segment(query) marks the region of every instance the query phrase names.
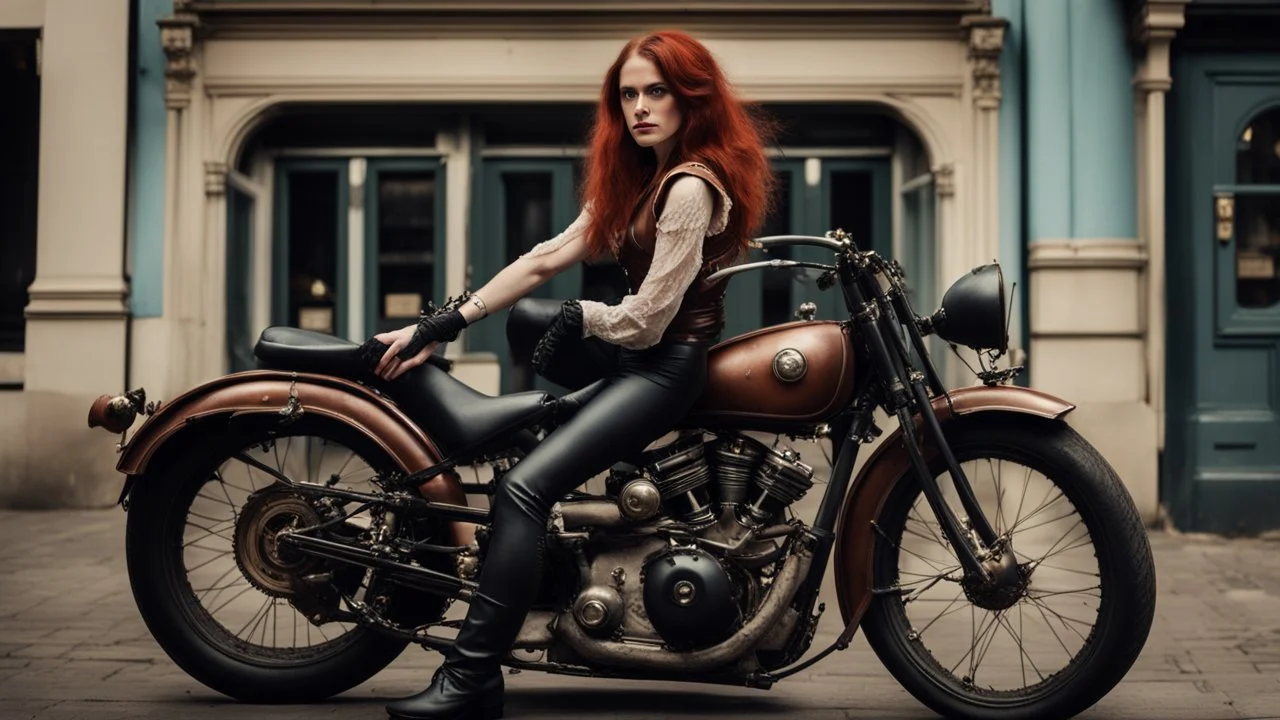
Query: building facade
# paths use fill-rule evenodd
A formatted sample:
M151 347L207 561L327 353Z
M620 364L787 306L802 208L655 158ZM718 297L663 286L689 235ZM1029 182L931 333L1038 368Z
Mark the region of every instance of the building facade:
M1265 279L1266 231L1214 244L1223 273L1192 284L1226 283L1234 266L1255 274L1234 297L1241 329L1221 330L1199 302L1164 289L1213 264L1184 252L1182 205L1167 201L1199 171L1185 167L1174 134L1199 149L1215 129L1191 118L1206 105L1187 101L1183 126L1177 73L1257 77L1277 51L1228 52L1179 46L1183 29L1263 6L1124 0L851 0L620 3L601 0L409 0L382 3L261 0L19 0L0 9L0 38L36 65L0 89L8 97L40 98L2 121L26 130L27 164L6 176L6 202L36 187L35 217L2 226L15 263L0 321L0 414L9 431L0 435L0 498L10 505L93 505L113 501L119 488L109 439L83 427L86 406L99 393L143 384L153 398L165 398L221 373L252 366L252 340L268 324L292 324L355 339L411 322L421 304L476 287L511 259L574 218L584 136L604 71L627 38L651 29L679 26L707 42L738 89L781 123L773 159L781 196L765 233L819 233L841 226L862 244L902 259L923 307L969 268L998 258L1014 291L1011 360L1028 366L1025 382L1079 404L1070 421L1114 462L1149 521L1166 511L1184 527L1257 529L1270 521L1246 509L1277 493L1280 459L1266 456L1267 404L1242 389L1223 395L1216 363L1235 363L1230 384L1268 381L1266 315L1273 302ZM812 298L823 316L836 318L838 306L804 279L756 273L731 282L727 335L787 320L798 303ZM505 354L501 320L471 329L448 350L462 379L487 392L507 392L535 382ZM1247 178L1211 186L1215 203L1234 192L1238 233L1276 227L1264 198L1270 159L1260 156ZM538 292L546 296L610 298L620 291L616 268L597 266L569 271ZM952 384L973 382L962 361L944 363ZM1204 403L1224 403L1216 420L1203 416ZM1260 144L1277 125L1252 130ZM1238 246L1240 263L1221 263Z

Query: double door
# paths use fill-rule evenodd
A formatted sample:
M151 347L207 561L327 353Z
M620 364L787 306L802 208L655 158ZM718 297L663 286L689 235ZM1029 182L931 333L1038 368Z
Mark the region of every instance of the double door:
M253 368L252 345L264 324L288 325L318 331L361 342L371 335L411 324L428 301L442 302L444 263L444 194L442 164L435 158L285 158L276 162L270 233L255 233L256 206L263 198L240 181L228 183L227 250L227 360L231 371Z

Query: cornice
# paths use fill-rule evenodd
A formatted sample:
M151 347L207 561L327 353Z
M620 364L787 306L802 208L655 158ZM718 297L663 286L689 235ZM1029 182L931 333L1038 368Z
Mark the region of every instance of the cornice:
M622 13L631 12L709 12L733 14L754 13L785 13L813 11L844 14L949 14L958 16L968 14L989 14L991 0L628 0L624 2L617 0L190 0L175 0L175 11L186 9L205 15L240 15L337 13L354 14L430 14L451 13L484 14Z
M599 96L599 78L592 76L574 80L531 83L479 78L460 80L443 78L424 83L421 78L405 77L361 78L357 80L345 77L291 77L210 75L205 78L204 89L211 96L271 95L289 101L340 97L347 100L388 100L421 102L502 100L507 101L571 101L594 102ZM824 83L805 78L735 82L735 88L745 96L758 101L780 102L793 101L874 99L882 95L959 97L963 91L963 77L863 78L854 84L846 81Z
M963 17L990 14L990 0L690 0L640 0L624 2L601 0L377 0L176 0L175 12L199 16L201 36L234 39L294 37L300 38L461 37L549 37L566 38L630 36L648 29L673 25L705 37L737 37L760 38L793 37L961 38Z

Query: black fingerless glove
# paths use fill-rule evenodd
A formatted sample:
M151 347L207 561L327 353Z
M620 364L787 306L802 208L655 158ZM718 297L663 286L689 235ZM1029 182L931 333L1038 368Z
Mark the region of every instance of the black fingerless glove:
M433 314L422 313L414 333L410 341L396 357L402 361L408 360L416 355L432 342L445 342L455 340L468 323L460 311L456 308L439 311Z
M532 368L539 374L543 373L554 361L557 351L568 341L581 339L583 332L583 310L578 300L570 300L563 303L560 312L552 321L534 349L531 361Z

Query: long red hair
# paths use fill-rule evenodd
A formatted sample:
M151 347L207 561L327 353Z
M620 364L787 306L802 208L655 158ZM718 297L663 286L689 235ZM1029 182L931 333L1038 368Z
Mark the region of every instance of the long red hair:
M733 203L725 233L736 240L742 251L764 221L772 196L774 178L763 147L772 129L755 107L735 97L721 69L705 45L684 32L667 30L634 38L626 44L605 76L585 164L584 201L592 207L587 239L593 255L607 254L631 221L636 201L658 172L655 150L639 146L632 137L622 111L619 85L622 66L634 54L652 61L673 93L683 118L677 141L667 161L668 167L693 160L707 165L720 179Z

